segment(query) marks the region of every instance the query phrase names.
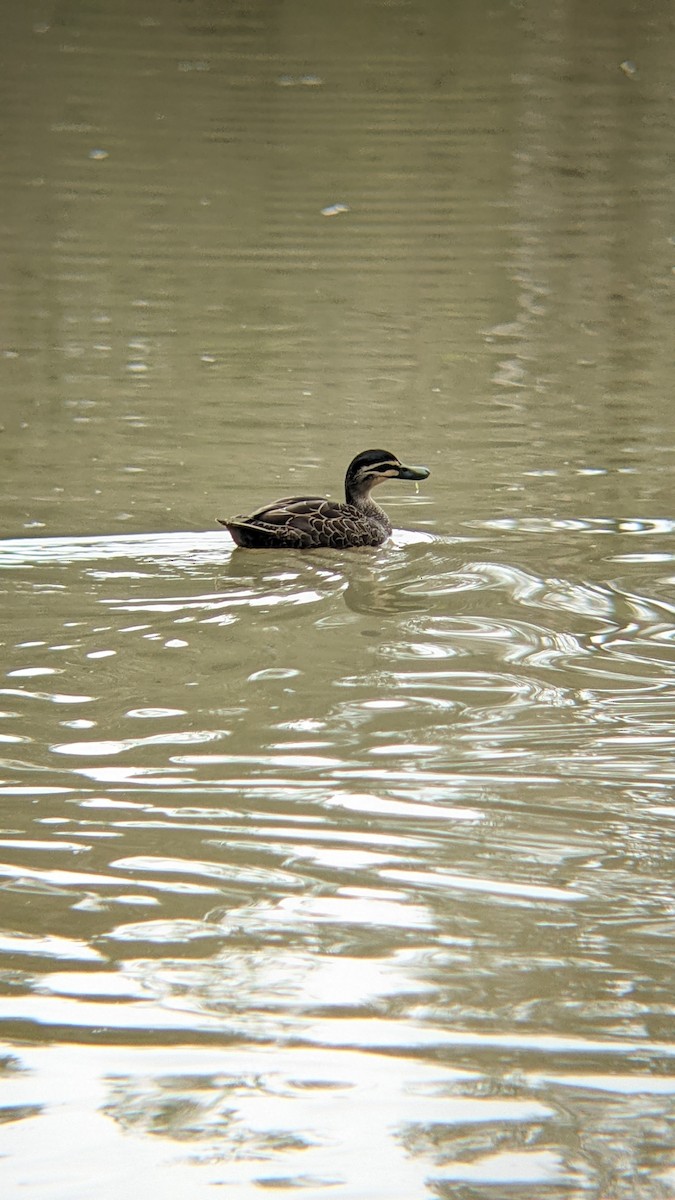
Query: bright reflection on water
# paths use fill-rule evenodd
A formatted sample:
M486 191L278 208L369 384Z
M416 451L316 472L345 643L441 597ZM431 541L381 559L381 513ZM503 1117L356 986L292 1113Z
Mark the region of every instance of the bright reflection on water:
M503 560L513 537L525 562L542 534L573 550L593 529L578 520L563 527L510 523L492 531L493 561L471 556L456 540L397 532L390 547L349 555L253 555L229 551L226 534L11 540L1 545L0 566L15 602L5 684L2 859L4 989L0 1017L21 1042L8 1056L2 1094L12 1133L10 1179L58 1196L51 1184L69 1122L79 1124L82 1178L99 1180L105 1154L104 1196L120 1195L128 1171L148 1173L172 1194L217 1183L242 1196L258 1186L405 1198L461 1186L473 1194L583 1194L614 1161L618 1139L627 1170L667 1178L672 1100L672 900L668 822L673 817L673 626L660 556L622 554L653 573L650 589L540 575ZM622 548L673 534L669 527L639 524L606 532ZM43 1152L35 1160L31 1128L38 1121Z

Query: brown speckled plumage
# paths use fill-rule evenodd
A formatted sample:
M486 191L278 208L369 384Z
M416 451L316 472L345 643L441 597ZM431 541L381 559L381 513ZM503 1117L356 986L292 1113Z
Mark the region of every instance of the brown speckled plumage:
M429 476L428 468L404 466L392 453L382 450L368 450L357 455L348 468L345 479L345 502L341 503L317 496L283 498L263 507L248 515L219 520L229 531L237 545L248 548L289 548L304 549L327 547L341 549L382 544L391 533L391 524L386 514L371 498L371 488L391 478L422 480Z

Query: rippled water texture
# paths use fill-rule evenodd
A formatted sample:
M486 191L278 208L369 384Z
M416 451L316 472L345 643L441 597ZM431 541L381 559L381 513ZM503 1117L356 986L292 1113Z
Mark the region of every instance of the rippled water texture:
M4 686L3 854L5 989L0 1015L20 1042L8 1060L4 1102L8 1119L26 1117L5 1147L32 1154L30 1125L48 1125L44 1169L54 1173L54 1146L63 1123L88 1111L80 1173L98 1179L93 1155L124 1132L136 1135L103 1194L116 1194L128 1170L160 1171L175 1156L210 1183L271 1186L406 1197L464 1182L481 1190L507 1181L523 1193L592 1187L600 1173L667 1170L672 1099L672 1008L673 624L661 563L648 588L538 576L505 560L541 557L540 539L573 549L601 532L608 548L666 544L673 530L596 528L580 521L574 527L490 532L502 562L476 557L477 544L399 534L390 548L348 556L226 553L224 535L9 540L0 555L22 639L12 646ZM73 1069L68 1046L83 1042ZM27 1173L37 1189L42 1166Z
M675 814L675 538L673 432L672 18L665 6L424 3L191 3L33 6L9 0L3 50L4 218L0 234L1 521L0 557L0 1193L39 1200L126 1200L149 1191L170 1200L279 1194L345 1200L665 1200L674 1193L673 818ZM349 457L374 444L431 467L424 484L392 482L380 491L396 530L385 547L349 552L238 551L214 519L293 492L338 494Z

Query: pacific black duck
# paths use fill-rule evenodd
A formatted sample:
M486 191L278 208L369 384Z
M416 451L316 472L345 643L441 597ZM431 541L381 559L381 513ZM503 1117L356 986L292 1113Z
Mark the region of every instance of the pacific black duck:
M345 480L345 502L341 503L317 496L306 496L283 498L256 510L249 515L217 520L227 528L237 545L248 548L287 548L306 549L320 547L344 548L380 545L390 536L392 527L387 515L371 498L371 489L389 479L425 480L431 472L425 467L404 466L393 453L382 450L367 450L354 457L347 470Z

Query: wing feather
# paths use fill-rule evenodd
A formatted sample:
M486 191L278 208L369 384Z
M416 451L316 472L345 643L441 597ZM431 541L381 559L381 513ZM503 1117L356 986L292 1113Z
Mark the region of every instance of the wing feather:
M307 549L322 546L345 548L356 546L376 546L386 539L387 532L381 525L350 505L315 496L283 498L257 509L252 513L218 521L227 527L237 544L245 546L274 546Z

